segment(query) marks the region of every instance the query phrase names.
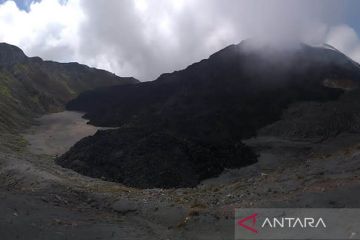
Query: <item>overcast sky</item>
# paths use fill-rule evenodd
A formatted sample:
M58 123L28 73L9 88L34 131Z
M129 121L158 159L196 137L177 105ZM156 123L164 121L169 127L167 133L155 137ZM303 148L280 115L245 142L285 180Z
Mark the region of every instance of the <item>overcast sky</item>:
M121 76L133 76L143 81L155 79L162 73L181 69L194 62L206 58L214 52L230 44L237 43L244 39L253 38L269 42L284 44L289 42L300 41L312 44L330 43L356 60L360 62L360 43L359 39L360 25L360 1L354 0L343 1L338 0L192 0L24 0L0 0L0 41L20 46L28 56L39 56L45 59L64 62L75 61L111 71Z

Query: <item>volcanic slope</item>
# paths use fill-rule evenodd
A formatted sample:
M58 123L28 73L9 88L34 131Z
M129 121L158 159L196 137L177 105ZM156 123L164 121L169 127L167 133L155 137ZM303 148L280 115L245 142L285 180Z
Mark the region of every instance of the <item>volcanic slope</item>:
M142 188L157 187L175 187L194 186L204 179L218 175L226 168L236 168L257 162L255 153L240 141L256 135L258 130L281 119L283 112L292 104L298 102L325 102L337 100L343 93L357 88L360 80L359 65L334 48L328 46L314 47L302 44L292 49L281 49L268 46L255 46L252 41L248 40L236 45L231 45L203 60L177 72L162 75L155 81L132 85L97 89L83 93L67 105L68 109L85 111L91 123L101 126L121 127L120 129L101 132L80 141L57 161L62 166L70 168L86 175L124 183L128 185Z

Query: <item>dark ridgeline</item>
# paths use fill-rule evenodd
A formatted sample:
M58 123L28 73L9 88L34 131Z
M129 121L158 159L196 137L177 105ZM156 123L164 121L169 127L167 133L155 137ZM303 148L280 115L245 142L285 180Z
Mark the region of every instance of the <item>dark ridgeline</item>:
M0 134L7 132L17 131L29 125L32 118L40 114L58 111L62 110L67 102L74 98L81 92L103 86L109 86L126 84L139 82L135 79L131 78L122 78L106 71L93 68L76 63L60 63L49 61L44 61L38 57L27 57L20 48L4 43L0 43Z
M269 47L253 47L251 41L245 41L237 45L232 45L183 70L161 75L158 80L132 85L101 88L83 93L67 105L68 110L84 111L91 124L121 128L114 130L101 131L80 141L57 161L61 165L93 177L102 177L108 180L121 182L127 185L141 188L162 187L192 187L204 179L218 175L226 168L236 168L256 162L256 154L240 141L255 135L258 130L280 119L283 112L291 103L302 101L316 101L323 102L336 99L343 93L342 89L330 87L328 81L335 79L345 79L352 82L356 88L360 79L359 66L344 55L329 47L315 47L300 45L295 49L282 50Z
M0 43L0 66L4 67L8 67L13 65L16 64L25 63L28 59L27 57L21 49L15 46L5 43Z

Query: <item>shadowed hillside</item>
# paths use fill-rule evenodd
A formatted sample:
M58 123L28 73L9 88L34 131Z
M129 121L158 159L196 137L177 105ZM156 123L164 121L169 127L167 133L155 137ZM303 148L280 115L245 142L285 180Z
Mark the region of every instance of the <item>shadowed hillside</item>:
M245 41L237 45L232 45L181 71L162 75L156 81L132 85L98 89L86 92L68 104L68 109L85 111L88 119L95 125L122 127L117 130L110 130L82 140L58 160L61 165L95 177L104 177L109 180L123 182L131 186L142 187L169 187L184 186L184 178L188 181L185 185L193 186L201 180L221 173L223 169L243 166L254 162L254 155L249 154L249 149L241 143L242 140L254 136L259 129L280 119L283 112L290 104L301 101L311 101L324 102L337 99L346 89L338 86L345 80L347 88L356 89L360 81L360 73L359 66L337 50L329 47L315 47L300 45L294 49L279 49L266 46L261 47L253 46L251 41ZM170 185L160 176L164 172L170 176L174 176L169 169L177 169L176 179ZM190 143L186 150L178 149L179 141ZM129 180L126 175L135 170L142 173ZM138 160L135 168L128 160L129 156ZM123 139L120 141L139 143L128 146L115 139ZM98 149L110 145L112 149L102 152ZM164 181L152 181L158 177ZM164 162L168 163L166 167L162 171ZM201 162L201 168L197 167L197 162ZM146 179L146 175L154 176L150 179ZM185 165L179 167L178 162ZM187 155L181 157L184 151ZM161 149L164 144L168 147ZM153 168L144 167L149 165Z
M264 49L248 50L247 41L241 44L230 46L214 54L210 58L194 64L184 70L168 74L164 74L154 81L131 86L104 88L86 92L67 105L67 109L87 111L86 118L90 119L91 123L102 126L120 126L125 123L134 122L152 126L159 125L162 129L165 125L180 132L189 131L194 135L209 134L208 130L221 132L227 136L241 137L254 135L254 130L279 118L282 111L289 103L298 101L313 100L325 101L337 98L343 91L342 89L325 87L327 79L353 79L357 86L360 76L360 72L358 67L346 57L331 49L325 48L316 48L304 45L297 50L278 50ZM215 138L220 137L217 133ZM247 117L250 121L243 119Z
M122 78L103 70L100 70L76 63L59 63L48 61L43 61L40 57L29 58L24 54L22 50L16 47L2 42L0 45L0 133L13 132L28 125L33 117L42 114L62 110L67 102L76 97L80 92L102 86L119 85L138 82L131 78Z

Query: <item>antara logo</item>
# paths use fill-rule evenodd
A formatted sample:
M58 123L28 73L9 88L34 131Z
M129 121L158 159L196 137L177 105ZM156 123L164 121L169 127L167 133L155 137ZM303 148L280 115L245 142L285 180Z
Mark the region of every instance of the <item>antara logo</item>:
M267 217L261 224L261 228L298 228L296 227L305 228L317 228L319 227L326 228L326 224L324 220L320 217L320 218L307 217L301 218L287 217L275 218L277 217L271 218ZM238 225L254 233L258 233L258 230L254 227L256 227L257 218L258 214L255 213L238 221Z
M238 221L238 224L242 227L252 232L256 233L258 232L254 227L256 224L256 220L257 214L255 214L257 213L253 214L249 216ZM251 220L252 222L252 227L249 226L244 223Z
M326 228L326 225L323 219L321 218L316 219L311 217L300 218L284 217L280 218L272 218L270 221L270 218L266 218L261 227L263 228L267 226L271 228L278 228L276 227L285 228L285 227L292 228L300 227L303 228L316 228L321 227Z

